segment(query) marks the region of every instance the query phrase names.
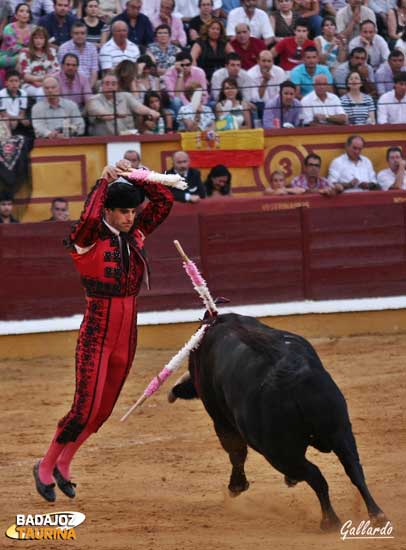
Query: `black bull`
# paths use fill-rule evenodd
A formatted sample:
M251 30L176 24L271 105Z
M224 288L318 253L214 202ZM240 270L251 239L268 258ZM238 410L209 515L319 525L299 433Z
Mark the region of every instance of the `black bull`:
M381 525L387 520L367 488L348 414L345 398L323 365L310 343L300 336L267 327L253 318L234 314L224 314L208 329L198 349L190 354L189 364L190 378L185 378L171 389L171 399L200 397L207 411L213 420L216 433L232 464L229 488L232 494L239 494L249 486L244 469L248 445L260 453L279 471L284 474L286 483L290 486L305 480L316 493L322 508L321 529L335 529L341 524L331 505L327 483L317 466L306 459L305 454L309 444L322 452L335 452L353 484L357 487L365 502L369 515L376 525Z

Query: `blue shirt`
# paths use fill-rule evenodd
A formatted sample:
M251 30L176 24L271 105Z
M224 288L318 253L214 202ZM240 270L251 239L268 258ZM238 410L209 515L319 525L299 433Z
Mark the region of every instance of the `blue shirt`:
M290 74L290 79L295 85L300 86L300 91L302 96L306 95L314 90L313 80L316 75L324 74L327 75L329 84L333 84L333 78L330 71L327 67L323 65L317 64L313 76L308 73L304 63L302 63L293 69Z
M290 108L281 108L281 99L279 95L266 102L264 110L263 121L263 128L266 129L279 127L283 127L283 124L288 123L296 127L300 126L301 122L301 115L302 107L300 101L295 98L293 104Z
M52 42L58 46L70 40L71 38L71 28L74 22L77 20L75 16L69 13L66 16L62 25L60 25L56 17L54 12L51 13L40 18L39 22L39 26L45 27L48 32L50 39L52 36L55 40Z
M223 0L222 5L222 9L228 14L231 10L241 6L241 4L240 0Z
M128 40L138 45L146 46L154 41L154 33L151 21L145 14L139 13L137 17L135 26L131 26L127 11L125 11L118 15L112 20L111 25L117 21L124 21L128 26Z

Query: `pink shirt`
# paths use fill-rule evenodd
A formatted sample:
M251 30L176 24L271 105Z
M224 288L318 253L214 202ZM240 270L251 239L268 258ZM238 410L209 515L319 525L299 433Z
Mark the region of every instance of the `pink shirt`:
M184 47L187 42L187 37L184 29L182 20L176 17L171 16L171 41L177 41L180 45ZM158 25L164 24L164 22L160 19L159 14L151 18L151 21L155 30Z
M208 100L207 85L207 80L204 72L201 68L192 66L190 75L184 81L185 87L189 82L196 81L201 84L203 90L202 103L206 104ZM175 97L175 93L177 77L178 74L174 66L173 68L168 69L164 75L165 87L171 97ZM186 98L182 92L179 97L184 105L187 105L189 102Z

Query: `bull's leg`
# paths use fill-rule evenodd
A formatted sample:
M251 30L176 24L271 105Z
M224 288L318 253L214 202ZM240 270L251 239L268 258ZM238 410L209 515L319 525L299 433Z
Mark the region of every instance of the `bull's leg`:
M249 483L246 478L244 467L247 455L247 443L242 439L241 435L230 427L226 427L215 422L214 426L218 437L224 450L228 453L232 468L228 489L233 496L238 496L241 492L246 491L249 487Z
M387 521L385 515L376 503L370 493L367 487L362 467L360 463L355 440L351 431L347 430L345 433L335 438L333 449L338 457L351 481L358 489L366 505L370 518L375 525L384 525Z

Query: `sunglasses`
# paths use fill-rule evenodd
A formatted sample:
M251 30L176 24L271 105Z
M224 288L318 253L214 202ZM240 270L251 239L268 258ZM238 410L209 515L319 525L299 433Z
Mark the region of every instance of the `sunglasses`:
M181 63L180 66L183 67L189 67L193 64L189 62L190 63Z

